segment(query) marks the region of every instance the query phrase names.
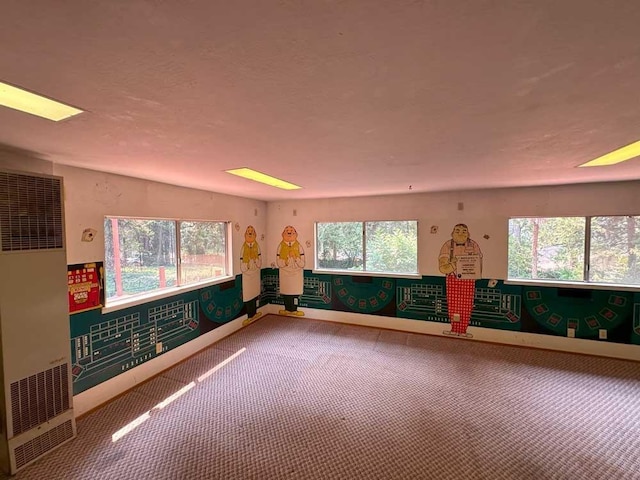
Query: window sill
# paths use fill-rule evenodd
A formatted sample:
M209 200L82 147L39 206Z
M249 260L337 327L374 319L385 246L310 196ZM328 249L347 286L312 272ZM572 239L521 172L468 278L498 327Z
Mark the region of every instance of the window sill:
M313 269L312 272L318 274L332 274L337 275L360 276L374 277L391 278L395 278L418 279L422 278L422 275L418 273L413 274L409 273L389 273L379 272L357 271L346 270L320 269Z
M504 284L510 285L533 286L553 287L564 288L576 288L585 289L606 290L629 291L637 292L640 291L640 286L635 286L620 284L588 282L567 281L551 280L543 280L510 279L504 280Z
M153 301L177 295L202 288L226 282L235 278L234 276L225 276L212 280L176 287L172 287L148 293L130 296L125 298L109 301L107 305L101 309L103 315L108 313L144 304Z

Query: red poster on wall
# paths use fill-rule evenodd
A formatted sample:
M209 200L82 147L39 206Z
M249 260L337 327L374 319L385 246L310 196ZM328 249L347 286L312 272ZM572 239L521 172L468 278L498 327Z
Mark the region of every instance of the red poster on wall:
M76 313L104 306L103 273L103 262L92 263L71 265L68 266L68 285L69 313Z

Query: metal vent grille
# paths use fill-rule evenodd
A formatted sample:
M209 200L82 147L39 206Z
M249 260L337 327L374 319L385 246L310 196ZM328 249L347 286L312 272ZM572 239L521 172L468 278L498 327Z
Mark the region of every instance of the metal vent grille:
M22 467L43 455L57 446L72 438L73 438L73 429L72 420L69 420L56 427L15 448L14 452L16 465L16 470Z
M0 227L2 251L13 251L63 248L63 212L61 192L62 184L60 178L34 176L23 174L7 172L0 172Z
M49 420L70 408L69 386L68 379L68 364L61 365L20 380L11 384L11 404L13 427L13 436L20 434Z

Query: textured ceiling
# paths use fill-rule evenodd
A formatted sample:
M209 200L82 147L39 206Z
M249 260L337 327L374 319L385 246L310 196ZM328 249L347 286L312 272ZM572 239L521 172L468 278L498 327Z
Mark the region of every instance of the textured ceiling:
M0 147L30 151L53 162L259 199L312 198L433 191L640 179L640 158L611 167L577 169L576 165L640 139L640 2L636 0L429 0L345 0L215 1L207 0L47 1L4 0L0 12L0 79L84 109L88 112L59 124L0 107ZM222 170L247 166L303 186L302 191L286 192L227 175Z

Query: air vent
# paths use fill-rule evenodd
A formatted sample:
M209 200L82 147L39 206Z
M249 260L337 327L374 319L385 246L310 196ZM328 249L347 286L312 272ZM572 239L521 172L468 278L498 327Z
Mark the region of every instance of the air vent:
M23 444L18 446L14 449L15 463L15 469L17 470L70 439L74 437L73 424L72 420L69 420Z
M18 381L11 384L11 406L13 426L13 436L17 435L41 424L55 417L70 408L68 373L68 364L61 365Z
M28 250L53 249L63 248L63 228L62 183L60 178L37 176L7 172L0 172L0 224L2 252Z

